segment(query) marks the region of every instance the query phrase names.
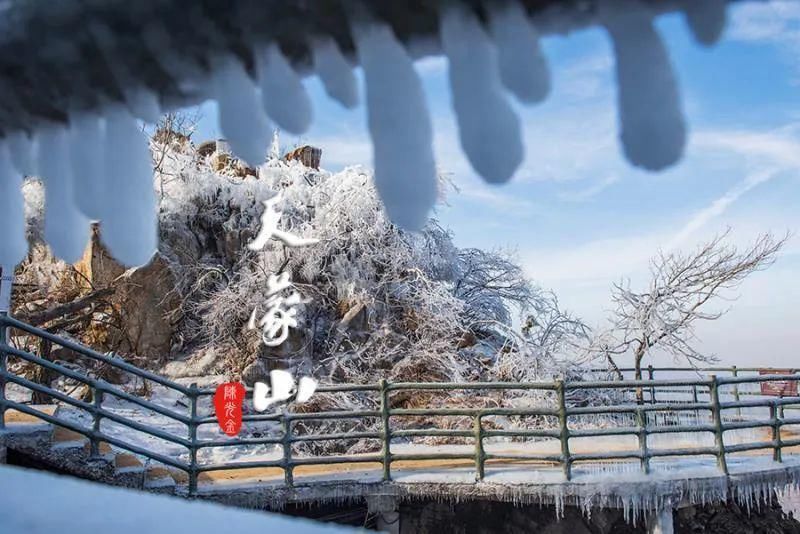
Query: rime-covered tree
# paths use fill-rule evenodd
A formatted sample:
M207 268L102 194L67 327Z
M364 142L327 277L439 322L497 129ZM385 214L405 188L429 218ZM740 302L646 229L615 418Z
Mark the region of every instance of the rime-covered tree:
M763 234L744 250L727 242L730 230L710 240L691 252L675 251L659 253L651 262L651 279L646 288L638 291L631 288L630 281L613 285L612 296L615 307L610 318L610 328L595 339L593 350L606 357L615 369L614 355L630 354L633 359L636 379L641 379L642 359L657 348L675 357L684 359L693 365L715 361L715 356L701 352L694 345L697 322L717 320L728 310L710 309L716 301L728 299L750 274L772 266L787 237L777 238L770 234Z

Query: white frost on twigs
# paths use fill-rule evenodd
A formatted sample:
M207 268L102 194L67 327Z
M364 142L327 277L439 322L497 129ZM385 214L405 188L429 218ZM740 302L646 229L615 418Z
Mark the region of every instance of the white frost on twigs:
M424 226L437 197L437 181L435 163L432 147L432 127L421 83L411 60L388 26L376 23L365 27L356 27L353 31L361 64L364 71L369 130L373 141L373 154L376 186L387 213L393 222L406 229L419 230Z
M687 0L685 4L684 10L688 26L697 42L704 45L714 45L720 38L725 28L727 20L726 8L727 4L726 0Z
M323 38L315 42L313 46L314 68L325 88L327 94L346 108L353 109L358 103L358 91L356 79L351 67L332 38Z
M105 175L103 152L98 148L103 146L103 124L98 116L91 114L83 114L71 118L69 133L69 149L75 196L76 207L90 219L99 220L103 218L104 193Z
M540 46L538 33L529 20L523 7L518 2L511 2L490 11L490 25L492 37L497 47L500 77L505 87L522 102L535 103L544 100L550 91L550 75L547 63Z
M88 238L89 221L77 208L67 145L66 133L62 128L53 126L41 129L38 139L38 167L40 176L45 186L45 221L44 236L54 255L68 263L76 263L82 255Z
M601 19L611 37L616 58L620 131L620 137L625 155L633 165L652 171L661 170L679 161L683 153L686 141L686 128L680 94L667 51L653 24L651 13L639 3L631 0L613 3L609 0L600 3Z
M156 201L153 189L151 160L147 140L132 116L123 108L115 108L106 115L105 163L106 183L104 217L101 228L101 237L115 259L128 266L142 265L149 261L157 247Z
M305 89L297 74L275 44L271 44L255 52L264 108L268 116L281 128L292 134L303 134L309 127L312 119L311 102Z
M24 259L28 250L25 229L24 201L22 193L22 178L19 172L12 168L7 155L6 146L0 144L0 226L3 232L3 238L0 242L0 265L9 265L14 266Z
M266 148L269 142L270 134L269 122L262 109L255 83L248 75L241 63L236 58L229 58L219 64L213 76L213 90L218 103L219 125L221 131L227 140L234 154L254 167L263 163L266 156Z
M509 180L521 163L524 155L519 119L503 93L499 78L496 51L476 17L461 8L448 8L442 15L440 30L443 49L449 61L449 78L454 109L458 123L461 145L474 170L490 183L501 183Z
M23 175L31 176L36 174L35 161L33 155L33 148L34 142L23 131L18 131L8 135L6 139L6 144L8 149L11 162L18 172Z

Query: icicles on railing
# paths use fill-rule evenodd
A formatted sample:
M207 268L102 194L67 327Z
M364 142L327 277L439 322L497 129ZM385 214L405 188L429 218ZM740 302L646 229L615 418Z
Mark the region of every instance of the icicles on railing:
M304 86L296 73L281 52L276 44L272 44L256 52L256 61L264 108L268 116L281 128L292 134L302 134L309 128L312 118L311 103Z
M104 216L101 226L101 236L114 258L126 265L141 265L148 262L157 248L156 202L153 187L152 170L149 150L146 139L139 130L137 122L125 109L117 107L106 114L105 163L105 175Z
M624 153L632 164L650 170L661 170L677 162L682 156L686 141L686 128L679 91L666 48L653 25L652 14L639 2L628 0L613 3L609 0L605 0L599 4L601 21L610 34L616 58L616 69L620 130L620 136Z
M67 144L67 136L63 128L55 126L42 129L38 137L37 169L45 187L45 213L44 236L54 255L69 263L76 263L81 257L88 239L89 221L79 210L75 200L76 192L74 188Z
M420 80L406 51L387 26L375 23L368 26L361 26L353 28L359 59L364 72L369 131L372 137L376 186L390 219L405 228L419 231L424 225L437 197L437 184L435 163L432 148L432 131L430 119Z
M24 210L24 201L22 193L22 177L20 173L12 168L5 145L0 145L0 228L3 234L0 246L0 265L8 265L13 266L21 262L26 256L28 249L26 237Z
M509 180L521 163L524 155L519 118L511 107L502 89L499 78L496 50L474 14L453 6L445 10L441 16L440 32L443 50L449 61L449 76L453 105L457 120L461 145L473 169L487 181L493 183L501 183Z
M325 38L316 41L313 46L314 68L324 86L326 93L332 98L348 109L353 108L358 104L358 96L357 83L351 66L344 57L333 39Z
M491 34L497 47L500 77L505 87L521 101L527 103L536 103L545 99L550 91L550 75L546 60L540 48L538 33L529 20L523 8L518 3L510 2L490 13L490 24Z
M253 167L264 163L271 133L268 119L263 111L255 83L248 75L241 63L236 58L228 58L220 63L213 75L212 90L218 102L219 126L234 154Z
M69 150L76 206L88 219L101 220L103 216L105 175L102 147L104 137L103 124L100 118L91 114L84 114L72 117L69 132Z

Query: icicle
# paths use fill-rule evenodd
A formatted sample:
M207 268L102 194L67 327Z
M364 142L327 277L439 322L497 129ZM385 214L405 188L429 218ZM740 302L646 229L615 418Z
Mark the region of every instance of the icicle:
M724 30L727 20L726 8L727 2L724 0L705 0L701 1L693 0L687 0L684 5L684 10L688 26L697 42L701 44L709 46L715 44L720 38Z
M616 57L616 67L620 129L620 137L625 155L633 165L650 170L660 170L677 162L682 156L686 140L686 128L679 91L666 49L654 27L651 19L652 15L637 1L627 0L620 2L605 0L599 6L599 13L611 37Z
M105 183L105 175L103 167L103 154L102 150L103 132L101 120L94 114L84 114L72 118L69 133L69 148L76 204L79 210L90 219L99 220L103 218L103 187Z
M492 37L497 47L500 77L505 87L522 102L535 103L544 100L550 91L550 73L539 43L539 35L528 19L524 9L519 3L513 0L490 12L490 25Z
M432 144L432 127L421 83L411 60L388 26L376 23L353 29L359 57L364 72L369 130L373 141L373 155L376 186L389 217L397 224L406 229L419 230L424 226L437 197L437 179Z
M440 30L443 49L449 61L449 77L454 109L457 117L461 145L475 171L489 182L500 183L509 180L522 161L524 152L521 139L520 122L503 93L499 79L496 52L475 16L459 8L449 8L442 14Z
M156 94L146 88L140 87L125 92L126 103L131 114L135 117L152 124L156 124L159 120L161 116L161 110Z
M33 142L24 132L18 131L8 135L6 143L9 154L10 160L13 165L19 173L25 176L32 176L36 174L35 161L33 155Z
M259 101L255 84L239 61L234 58L227 58L215 71L213 78L213 90L218 103L220 130L226 138L234 154L254 167L262 164L265 160L270 128Z
M127 111L121 108L115 108L106 115L105 163L106 181L104 217L101 228L101 237L116 260L128 266L140 265L148 262L157 247L157 231L155 198L153 188L152 171L147 140L139 129L135 120Z
M0 230L3 234L0 240L0 265L14 266L21 262L27 255L28 247L25 231L24 200L22 192L22 175L11 167L5 145L0 145Z
M293 134L303 134L310 125L312 116L310 100L304 86L295 72L274 43L256 52L256 58L264 108L267 114L280 127Z
M343 56L333 39L325 38L315 42L313 46L314 69L322 82L328 95L348 109L354 108L358 103L358 93L356 79L352 71L352 67Z
M269 154L269 159L275 161L281 160L281 152L279 134L278 129L273 132L272 140L270 145Z
M45 187L45 221L44 236L54 255L69 263L75 263L81 258L88 238L89 220L81 213L76 204L65 131L59 127L50 127L42 130L38 140L38 170Z

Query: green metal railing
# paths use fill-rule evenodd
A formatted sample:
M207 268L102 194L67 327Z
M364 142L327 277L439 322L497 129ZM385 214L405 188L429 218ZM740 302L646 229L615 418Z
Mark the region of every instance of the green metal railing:
M643 473L650 473L652 459L682 456L714 456L720 473L727 474L730 454L772 449L772 460L782 463L786 449L800 446L800 439L782 436L782 427L800 424L800 417L787 417L784 408L800 406L800 397L774 398L761 397L742 400L741 386L766 382L800 381L800 374L743 376L762 369L714 368L710 372L728 372L731 376L655 379L655 372L687 371L680 368L648 368L647 380L544 381L540 382L394 383L323 385L316 393L374 395L373 409L246 414L242 422L272 422L281 431L262 437L199 439L198 428L218 423L214 414L201 414L201 403L214 394L214 389L180 384L0 314L0 430L6 410L13 409L88 437L92 455L97 457L100 441L188 473L188 493L196 494L200 474L213 471L255 468L281 468L286 486L295 486L294 469L300 466L367 463L380 465L383 480L391 481L394 464L405 461L451 460L474 466L477 482L485 478L487 462L538 462L563 469L565 479L570 481L575 463L637 460ZM6 335L8 327L18 330L21 335L50 341L88 358L172 390L187 399L187 413L181 413L131 394L111 384L12 346ZM540 393L541 405L522 407L473 407L469 406L408 408L392 407L392 396L402 392L454 394ZM19 359L87 385L92 391L92 402L76 399L47 385L39 384L9 370L8 359ZM87 412L93 420L89 428L6 397L6 383L48 395L62 403ZM278 446L283 453L274 459L215 463L205 463L197 457L202 450L235 446ZM296 456L293 452L294 445L359 439L379 441L380 451L365 454ZM473 452L440 452L392 453L392 441L432 437L474 440ZM181 435L119 415L103 406L109 397L116 397L179 423L186 431ZM185 448L186 455L167 456L102 429L104 419ZM636 449L599 452L577 452L570 449L570 439L627 435L637 438ZM487 451L486 442L493 439L549 440L560 445L555 452L504 453ZM710 433L715 437L713 446L653 448L649 439L657 434ZM298 432L296 423L370 421L365 431ZM459 417L471 422L471 428L428 428L399 423L416 418ZM485 421L498 417L538 417L554 424L523 428L496 428ZM765 441L725 444L725 432L766 427L771 437ZM613 402L583 405L569 399L576 397L586 399L599 391L620 393ZM690 423L654 424L655 414L695 414ZM743 408L767 408L769 417L741 417ZM576 422L588 416L605 418L603 425L583 427ZM640 404L629 392L643 389L650 392L650 400ZM679 392L692 397L674 402L663 396ZM724 400L723 388L731 388L731 401ZM734 420L724 414L730 410L737 411ZM708 396L708 401L700 401L698 392ZM706 412L708 418L695 416Z

